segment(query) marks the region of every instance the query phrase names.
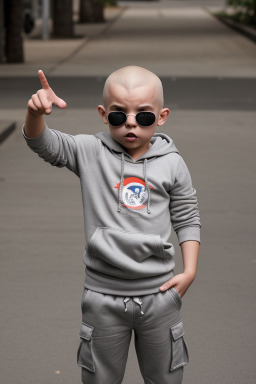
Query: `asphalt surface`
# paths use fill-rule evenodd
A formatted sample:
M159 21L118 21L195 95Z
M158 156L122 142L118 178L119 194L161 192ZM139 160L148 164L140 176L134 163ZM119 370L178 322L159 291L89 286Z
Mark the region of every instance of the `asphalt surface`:
M165 92L165 105L172 109L183 110L231 110L254 111L256 103L256 78L250 78L196 77L190 77L160 76ZM47 77L53 89L68 103L69 108L76 108L80 109L89 108L95 108L101 101L101 97L102 91L106 77L92 76L76 76L78 77L60 76L56 77L51 75ZM24 108L26 102L30 97L40 86L39 80L35 77L14 77L10 78L0 78L1 88L1 94L5 96L1 99L1 108L12 109L14 104L18 108Z
M189 168L198 197L202 224L202 237L197 277L183 299L182 313L190 359L190 363L185 369L183 384L254 384L256 379L254 359L256 338L255 325L256 307L255 270L256 266L255 205L255 123L256 119L255 102L256 56L255 44L222 24L209 14L209 10L220 6L222 2L183 1L179 2L156 2L126 3L127 9L102 33L103 27L88 44L71 42L56 56L54 50L55 42L48 42L34 51L35 41L26 41L26 55L32 59L24 65L0 66L0 120L15 122L17 128L0 146L0 263L1 337L0 360L1 384L13 383L30 384L80 383L80 369L75 366L81 320L80 303L84 278L83 252L84 248L82 205L79 179L68 170L51 167L30 150L21 135L21 127L24 120L27 100L39 87L35 69L44 69L55 92L69 103L66 110L55 109L46 119L49 126L71 134L86 133L92 134L107 129L102 124L96 108L101 102L101 91L106 75L125 63L143 65L156 72L163 81L166 105L173 109L170 117L161 131L171 136ZM123 384L143 384L132 338ZM174 232L171 239L176 249L176 273L182 272L182 259ZM49 58L39 67L42 51L46 52L49 47ZM146 40L150 41L151 57L148 52L149 44L143 49ZM148 23L152 27L145 29L142 36L141 32Z

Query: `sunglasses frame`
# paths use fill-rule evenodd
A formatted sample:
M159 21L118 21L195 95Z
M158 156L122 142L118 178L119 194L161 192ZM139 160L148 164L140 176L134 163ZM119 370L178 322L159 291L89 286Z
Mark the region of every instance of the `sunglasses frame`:
M123 124L117 126L110 124L109 119L108 117L108 122L111 126L115 127L119 127L125 124L127 120L127 116L131 115L135 117L136 123L141 127L149 127L153 125L156 121L156 116L154 112L150 111L143 111L139 112L136 114L126 114L125 112L121 111L111 111L108 115L109 118L109 114L114 113L120 113L124 114L126 118ZM146 112L150 113L154 115L155 119L153 123L149 125L145 125L145 126L139 124L137 120L137 115L141 113L145 113Z

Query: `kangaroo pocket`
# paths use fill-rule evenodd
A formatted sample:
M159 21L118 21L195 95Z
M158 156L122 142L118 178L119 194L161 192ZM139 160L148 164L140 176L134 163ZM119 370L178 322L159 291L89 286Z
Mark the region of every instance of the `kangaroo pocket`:
M159 275L167 272L167 266L165 262L166 255L161 237L156 234L148 234L137 232L130 232L119 229L104 227L97 227L88 244L86 259L89 266L94 269L103 273L122 278L133 279Z

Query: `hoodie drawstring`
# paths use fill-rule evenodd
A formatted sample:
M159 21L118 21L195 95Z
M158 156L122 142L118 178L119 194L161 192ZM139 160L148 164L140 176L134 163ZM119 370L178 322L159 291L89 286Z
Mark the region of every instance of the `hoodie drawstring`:
M144 159L144 178L146 187L148 194L147 207L147 211L149 215L151 212L149 207L150 205L150 190L149 183L147 177L147 159Z
M125 308L125 312L127 312L127 302L131 299L140 306L141 314L144 315L144 312L142 310L142 301L140 297L125 297L124 300Z
M121 199L123 187L124 179L124 154L122 151L121 156L121 179L119 187L118 202L118 212L122 211L121 210Z
M124 168L125 162L124 158L124 154L122 151L121 156L121 179L119 187L118 198L118 212L122 211L121 210L122 193L123 189L124 179ZM150 190L149 183L147 177L147 159L144 159L143 165L144 171L144 177L146 189L148 194L147 207L147 213L149 214L151 213L150 206Z

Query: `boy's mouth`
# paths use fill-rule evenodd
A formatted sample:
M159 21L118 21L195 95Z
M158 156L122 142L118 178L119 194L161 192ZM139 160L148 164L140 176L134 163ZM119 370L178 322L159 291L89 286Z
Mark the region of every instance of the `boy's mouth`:
M133 133L129 133L124 137L138 137Z

